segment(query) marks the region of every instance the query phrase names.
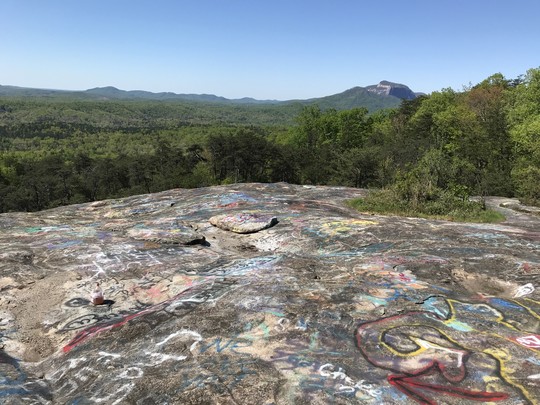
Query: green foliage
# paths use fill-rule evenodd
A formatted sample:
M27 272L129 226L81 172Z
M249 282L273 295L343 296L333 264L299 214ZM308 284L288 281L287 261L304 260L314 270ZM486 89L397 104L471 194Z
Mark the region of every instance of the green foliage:
M214 179L212 175L211 169L207 163L200 161L195 164L192 171L191 176L188 176L184 181L182 185L185 188L192 188L205 187L209 186L213 184Z
M470 201L454 194L450 191L437 190L437 194L432 192L429 199L413 204L403 199L400 191L395 188L391 188L378 191L373 191L366 198L355 199L348 202L350 206L362 212L396 215L401 216L416 217L447 220L461 222L500 222L506 219L503 215L493 210L487 210L481 202Z
M361 107L371 112L397 107L401 101L397 98L392 96L381 96L373 93L362 87L354 87L341 93L312 100L305 100L303 104L308 106L313 105L319 106L323 110L333 109L338 110L349 110Z
M72 95L48 98L0 97L0 211L32 211L62 205L157 191L179 187L197 187L240 182L279 182L385 188L376 203L389 212L456 217L467 211L485 215L468 202L470 195L518 196L527 203L540 203L540 70L532 69L523 77L509 81L499 73L462 92L446 89L411 100L405 100L395 109L370 112L369 108L333 109L330 104L242 104L177 101L75 99ZM357 88L342 94L353 100L364 95Z
M33 99L0 97L0 104L6 108L0 109L0 137L21 138L44 137L63 138L75 134L93 134L103 131L109 132L118 131L125 133L136 133L146 130L171 130L193 125L259 125L280 126L292 124L301 107L300 105L236 105L179 101L133 101L89 100L83 101L75 99Z
M536 165L527 165L521 164L515 168L512 172L513 179L515 184L516 194L521 198L524 203L531 205L540 205L540 166Z
M297 118L297 125L291 129L287 142L290 147L297 151L298 161L301 168L300 179L301 183L316 184L343 184L357 186L366 186L370 181L372 176L371 172L374 165L368 161L362 163L361 158L367 157L364 148L369 148L369 138L373 131L373 121L365 108L358 108L347 111L339 111L332 109L322 111L319 106L313 105L304 108Z
M523 81L515 87L510 94L507 110L511 136L514 143L515 165L512 171L512 178L514 182L517 196L529 203L536 203L540 201L539 177L540 167L540 69L530 69Z

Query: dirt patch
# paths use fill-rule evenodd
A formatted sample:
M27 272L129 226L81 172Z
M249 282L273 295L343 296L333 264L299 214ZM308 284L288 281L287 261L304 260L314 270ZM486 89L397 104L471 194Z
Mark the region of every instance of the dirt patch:
M452 280L463 287L469 292L473 294L480 294L504 298L513 298L520 286L511 282L501 280L485 274L472 273L468 272L461 268L459 268L451 271Z
M6 350L8 352L10 348L16 352L10 354L28 362L37 362L51 355L55 351L58 346L58 342L55 342L54 336L47 335L43 321L47 318L50 313L60 306L63 299L65 291L61 287L66 280L66 274L62 273L54 273L50 275L22 287L16 294L16 301L11 311L17 319L19 340L23 345L11 346L6 343Z

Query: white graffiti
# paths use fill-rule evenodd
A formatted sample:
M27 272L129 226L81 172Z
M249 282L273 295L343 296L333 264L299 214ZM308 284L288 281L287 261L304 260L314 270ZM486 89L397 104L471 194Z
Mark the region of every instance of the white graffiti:
M443 352L447 353L447 356L451 358L455 356L457 367L461 367L463 363L463 358L467 353L466 351L453 349L441 346L425 340L420 338L414 338L410 338L421 347L427 349L431 349L436 352Z
M362 380L356 382L346 374L344 370L340 367L335 371L336 367L332 363L328 363L323 365L319 369L319 375L326 377L330 377L334 380L342 381L346 384L340 384L338 388L339 392L346 392L351 393L356 392L356 390L360 391L374 398L378 397L382 394L381 390L375 388L373 384L366 383Z
M171 360L174 361L182 361L188 358L186 357L188 356L176 356L160 353L145 352L145 354L153 361L145 363L145 365L150 366L155 366Z
M127 368L115 378L118 379L136 379L141 378L144 374L143 370L138 367L132 366Z
M523 296L531 294L535 289L532 283L529 283L522 286L517 289L515 295L514 293L514 298L516 298L523 297Z
M74 373L74 377L76 377L78 381L85 383L88 381L94 381L100 378L100 376L101 376L99 372L93 368L89 367L82 367L75 375Z
M134 383L128 383L119 387L115 392L103 397L94 396L89 399L96 403L109 403L112 405L116 405L122 402L127 395L131 392L135 385ZM110 402L113 401L115 402Z
M53 374L47 376L45 377L49 380L59 380L65 375L67 371L76 368L81 363L83 363L87 361L87 357L80 357L82 358L68 359L67 361L67 365L64 366L55 371ZM59 372L60 376L56 377Z
M95 272L94 276L91 277L91 279L98 278L101 274L106 275L106 273L104 269L97 263L95 261L91 262L96 266L97 270L98 271L94 270Z
M286 330L290 324L290 323L289 319L285 318L280 318L275 327L275 331L276 330L281 332Z
M197 345L197 344L203 340L202 336L198 333L190 330L182 330L174 333L173 333L163 340L163 341L156 343L156 346L162 346L168 342L170 340L175 338L179 336L186 336L184 335L190 336L196 340L191 344L190 349L190 350L193 354L195 349Z
M540 336L538 335L529 335L531 336L527 336L516 338L515 340L520 344L526 347L533 348L540 348Z
M70 395L72 393L77 391L79 387L78 384L74 381L70 379L63 384L63 385L59 387L59 390L66 393L66 395Z
M180 339L189 345L189 351L195 355L198 344L204 339L199 333L189 330L178 330L154 344L154 349L144 351L144 357L141 362L133 362L118 353L112 353L104 351L98 351L95 363L108 369L119 368L110 378L104 380L98 366L92 365L92 359L85 357L67 359L65 364L50 375L46 376L47 380L56 383L63 395L69 396L82 390L93 393L93 397L86 398L93 403L117 404L124 403L127 397L135 386L135 380L143 378L145 368L157 366L168 361L185 361L188 356L161 352L174 349L174 347L167 347L172 343ZM67 374L73 370L75 371L71 379Z
M109 353L102 351L101 351L97 353L101 356L97 358L97 362L99 362L103 361L104 365L105 364L111 363L112 359L117 359L121 357L121 354Z

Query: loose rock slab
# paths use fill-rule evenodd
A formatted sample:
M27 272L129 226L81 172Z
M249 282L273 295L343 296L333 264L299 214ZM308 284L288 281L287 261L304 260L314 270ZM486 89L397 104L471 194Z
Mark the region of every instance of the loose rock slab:
M221 229L242 234L258 232L258 231L269 228L278 223L277 217L273 216L250 213L236 213L234 214L226 214L214 216L209 219L209 222L213 225Z
M185 224L172 223L157 223L150 221L147 223L142 223L126 231L126 235L136 240L156 242L156 243L185 245L185 246L205 243L205 237L190 226Z

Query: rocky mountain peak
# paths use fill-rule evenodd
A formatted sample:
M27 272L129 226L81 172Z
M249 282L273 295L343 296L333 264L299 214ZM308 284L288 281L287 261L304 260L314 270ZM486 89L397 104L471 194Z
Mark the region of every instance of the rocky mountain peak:
M412 91L408 86L383 80L379 84L375 85L367 86L366 89L370 92L379 95L389 96L393 96L402 99L410 100L416 98L417 94Z

